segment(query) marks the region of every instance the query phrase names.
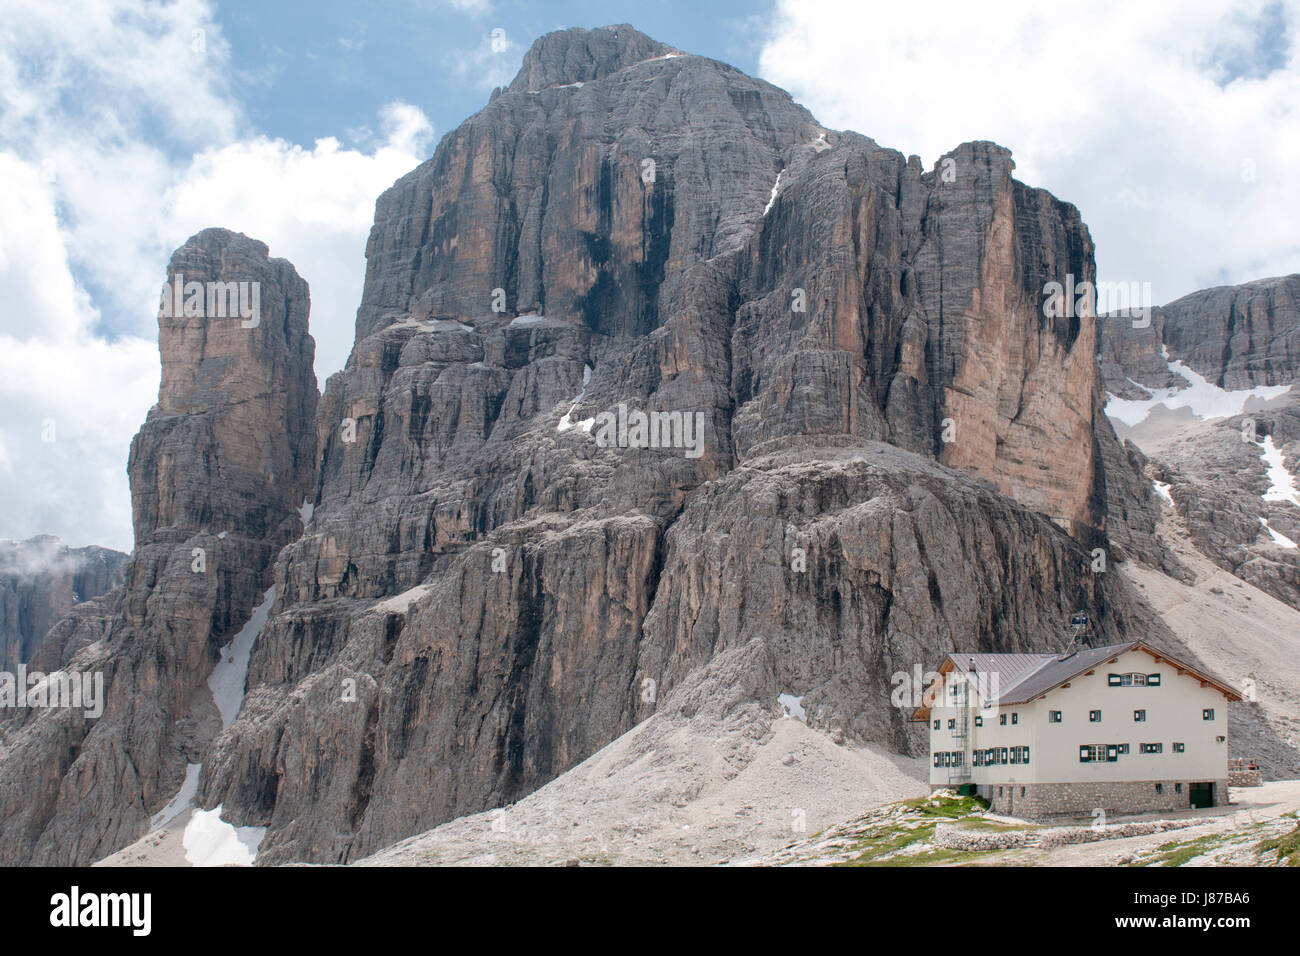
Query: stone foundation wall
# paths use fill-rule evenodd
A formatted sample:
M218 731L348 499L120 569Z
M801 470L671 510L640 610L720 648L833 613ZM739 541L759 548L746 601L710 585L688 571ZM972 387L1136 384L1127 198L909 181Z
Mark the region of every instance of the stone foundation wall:
M979 795L989 801L992 812L1033 820L1039 820L1065 816L1091 817L1096 808L1102 808L1110 816L1150 812L1191 809L1190 793L1192 781L1180 780L1121 782L995 784L978 786ZM1214 806L1227 804L1229 780L1214 780Z
M1255 770L1231 771L1228 772L1228 782L1230 786L1237 787L1257 787L1262 786L1262 770Z

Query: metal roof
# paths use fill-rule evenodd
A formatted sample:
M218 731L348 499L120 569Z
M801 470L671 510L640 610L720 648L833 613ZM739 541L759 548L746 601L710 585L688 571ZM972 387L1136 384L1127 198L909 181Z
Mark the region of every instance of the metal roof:
M1156 658L1168 661L1181 670L1186 671L1218 689L1231 700L1241 700L1240 695L1222 681L1141 641L1133 641L1094 648L1083 648L1066 656L1059 654L950 654L946 657L960 673L967 674L973 668L976 674L998 674L997 705L1026 703L1043 695L1079 675L1095 669L1114 657L1140 647Z

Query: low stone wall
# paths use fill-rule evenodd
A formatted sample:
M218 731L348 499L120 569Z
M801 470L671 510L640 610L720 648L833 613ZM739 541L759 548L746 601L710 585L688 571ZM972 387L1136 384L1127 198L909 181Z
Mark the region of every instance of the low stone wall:
M981 785L978 789L979 795L987 799L993 812L1029 820L1044 820L1064 816L1094 816L1098 808L1108 815L1127 815L1141 813L1190 809L1190 781L1176 780L1150 781ZM1215 780L1214 805L1225 805L1228 801L1229 779Z
M964 828L959 825L943 824L936 827L931 843L936 846L964 851L988 851L1030 846L1046 848L1130 837L1182 829L1206 823L1212 818L1196 818L1176 821L1165 820L1128 822L1097 827L1082 827L1028 830L992 831Z
M1256 770L1228 771L1228 785L1234 787L1257 787L1262 786L1262 770Z

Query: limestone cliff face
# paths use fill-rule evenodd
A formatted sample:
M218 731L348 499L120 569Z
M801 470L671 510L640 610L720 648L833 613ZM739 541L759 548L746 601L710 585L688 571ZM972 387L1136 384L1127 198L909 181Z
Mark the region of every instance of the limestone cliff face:
M205 682L219 650L244 623L271 581L270 567L279 549L302 530L297 508L314 481L315 345L307 331L308 288L287 261L269 258L266 245L224 229L199 232L175 253L168 268L169 286L177 276L203 290L190 314L167 303L159 315L162 380L158 402L132 444L129 464L136 540L122 588L74 612L51 632L66 669L104 673L105 712L95 721L79 710L18 711L6 721L0 759L0 863L86 864L141 836L150 818L177 790L187 761L197 761L221 724ZM205 293L213 283L256 283L258 309L249 317L215 314Z
M1093 318L1046 315L1045 284L1093 278L1092 244L1075 208L1015 181L1008 151L987 142L961 145L932 171L859 135L826 130L777 88L621 27L550 34L532 47L516 80L377 201L355 347L345 369L330 379L316 419L320 462L311 524L275 564L280 603L254 649L243 713L207 753L199 802L225 805L228 820L270 827L261 860L348 860L454 816L516 800L646 717L714 655L759 638L770 651L772 684L760 692L804 694L815 722L907 750L910 732L889 697L890 676L959 648L1030 650L1059 645L1071 610L1091 608L1099 641L1152 630L1118 576L1090 572L1091 546L1139 547L1153 520L1148 490L1102 415ZM600 441L602 414L677 412L703 442Z
M0 671L13 672L19 663L33 662L41 651L43 642L50 629L76 605L100 596L121 584L127 556L110 549L97 547L69 548L51 535L40 535L22 542L0 541Z
M1181 360L1212 383L1228 391L1300 382L1300 274L1199 291L1152 310L1150 327L1134 328L1131 320L1107 319L1100 322L1099 358L1109 390L1125 398L1146 397L1126 381L1129 379L1151 388L1182 387L1182 381L1168 371L1168 359ZM1162 346L1170 358L1162 356Z

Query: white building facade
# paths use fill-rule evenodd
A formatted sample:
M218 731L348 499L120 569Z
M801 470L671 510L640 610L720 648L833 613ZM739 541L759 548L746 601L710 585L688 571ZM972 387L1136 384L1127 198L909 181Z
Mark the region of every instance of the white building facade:
M999 812L1034 820L1065 815L1121 814L1215 806L1228 802L1228 703L1242 698L1226 683L1143 643L1134 642L1065 654L949 654L913 718L929 723L931 784L934 788L970 785Z

